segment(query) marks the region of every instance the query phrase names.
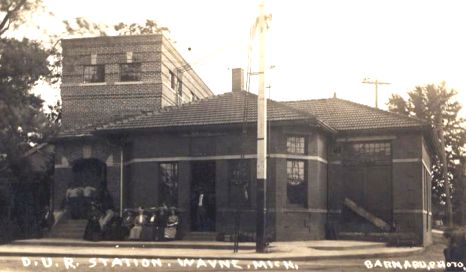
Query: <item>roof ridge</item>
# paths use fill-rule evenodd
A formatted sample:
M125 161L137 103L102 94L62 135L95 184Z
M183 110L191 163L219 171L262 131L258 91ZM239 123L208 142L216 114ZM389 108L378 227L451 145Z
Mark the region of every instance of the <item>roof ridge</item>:
M335 98L318 98L316 99L312 99L296 100L292 100L278 101L284 103L301 102L317 101L330 100Z
M313 115L308 112L300 110L288 105L282 103L282 101L272 100L274 99L268 98L267 97L267 101L280 107L282 107L292 111L296 113L302 114L315 119L316 121L317 119L317 117ZM243 91L245 93L257 97L259 96L255 94L248 91Z
M334 99L342 101L346 103L350 103L360 107L362 107L375 111L388 115L390 115L400 117L406 119L418 121L422 123L424 125L428 125L428 123L426 121L416 117L408 116L398 113L385 110L358 103L353 101L337 98L328 98L330 99Z
M159 114L163 113L170 112L190 106L198 104L202 104L200 103L217 98L226 94L228 94L228 91L227 93L210 96L205 97L198 100L187 102L189 103L184 103L180 105L173 105L162 107L158 109L144 112L145 113L138 114L134 116L127 117L119 120L108 122L102 125L96 127L96 130L99 130L107 128L110 126L125 123L132 121L137 120L141 118L155 114Z
M309 99L304 100L284 101L281 102L285 103L297 103L302 102L323 101L327 101L336 100L341 101L345 103L349 103L359 107L361 107L374 111L382 113L386 115L396 116L401 118L418 121L424 125L429 125L427 124L429 123L424 120L414 116L410 116L404 115L399 113L372 107L364 104L345 99L332 97L332 98Z

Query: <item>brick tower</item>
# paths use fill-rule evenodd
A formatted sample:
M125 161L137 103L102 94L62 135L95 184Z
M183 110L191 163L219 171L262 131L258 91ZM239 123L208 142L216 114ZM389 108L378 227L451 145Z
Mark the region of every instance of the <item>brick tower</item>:
M160 34L148 35L103 37L68 39L62 41L63 53L63 72L61 90L62 104L63 102L62 123L64 128L79 127L94 124L100 124L117 118L140 114L142 112L156 110L164 106L177 105L212 95L210 90L176 50L164 35Z

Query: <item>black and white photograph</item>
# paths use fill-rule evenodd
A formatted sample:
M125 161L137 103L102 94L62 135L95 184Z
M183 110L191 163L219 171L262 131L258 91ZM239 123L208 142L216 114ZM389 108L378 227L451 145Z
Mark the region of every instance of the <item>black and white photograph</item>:
M0 0L0 272L7 271L350 271L466 271L466 5L463 1L415 0L170 0Z

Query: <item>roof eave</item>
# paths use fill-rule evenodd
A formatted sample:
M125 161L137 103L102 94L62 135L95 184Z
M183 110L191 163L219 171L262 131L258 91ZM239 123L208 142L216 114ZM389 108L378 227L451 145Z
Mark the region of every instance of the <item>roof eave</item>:
M94 134L116 134L131 133L147 131L164 131L171 130L175 131L180 130L198 129L226 127L241 127L243 123L239 122L237 123L221 123L205 124L183 125L174 126L152 127L144 127L122 128L97 128ZM273 126L277 126L287 124L295 124L297 123L314 125L317 127L321 127L328 131L332 133L336 133L336 131L331 128L313 120L309 123L309 119L297 119L293 120L274 120L269 122ZM248 122L245 124L249 127L252 127L256 125L256 121L252 122Z

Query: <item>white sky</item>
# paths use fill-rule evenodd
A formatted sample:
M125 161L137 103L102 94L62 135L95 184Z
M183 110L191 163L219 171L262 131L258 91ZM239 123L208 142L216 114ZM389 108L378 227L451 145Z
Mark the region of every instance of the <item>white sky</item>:
M394 1L355 0L347 1L317 0L313 1L297 0L266 0L266 7L273 17L267 47L268 64L276 66L268 74L272 100L288 100L332 97L335 91L338 97L374 106L374 86L360 83L365 77L392 83L379 87L379 106L384 108L390 94L395 92L403 95L417 85L447 81L447 86L459 91L458 101L466 107L466 19L465 13L466 1ZM43 17L37 22L51 32L58 32L61 20L82 17L99 23L114 24L122 21L143 23L147 19L152 19L171 30L170 36L181 53L216 94L227 92L231 90L231 68L247 67L249 30L257 13L258 1L244 0L130 0L44 0L48 8L56 17ZM43 96L49 100L54 96L49 92ZM466 109L461 114L466 117Z

